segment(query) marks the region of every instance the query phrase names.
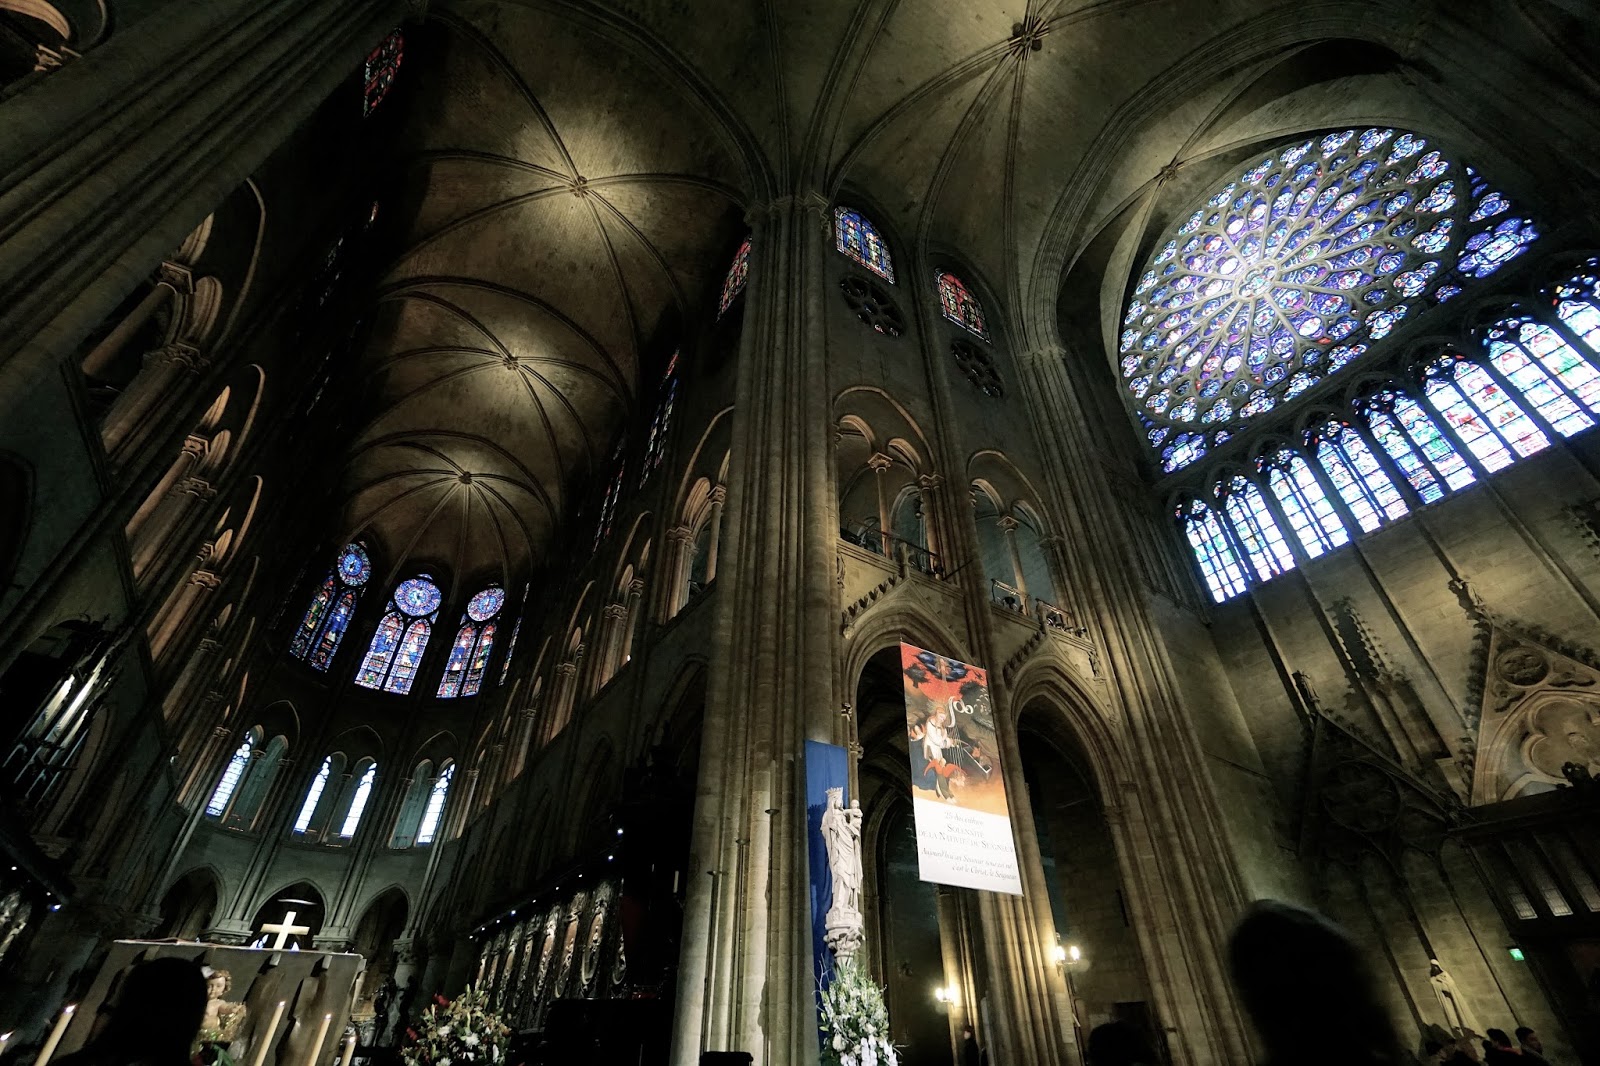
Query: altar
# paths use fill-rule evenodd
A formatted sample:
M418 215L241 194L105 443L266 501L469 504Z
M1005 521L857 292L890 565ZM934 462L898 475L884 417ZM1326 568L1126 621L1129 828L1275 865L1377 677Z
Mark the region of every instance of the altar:
M55 1054L65 1055L85 1045L98 1019L114 1000L122 978L137 963L164 957L191 959L214 971L204 1038L226 1046L237 1066L332 1066L354 1039L350 1016L365 960L360 954L231 946L188 941L127 941L114 941L97 976L75 1008Z

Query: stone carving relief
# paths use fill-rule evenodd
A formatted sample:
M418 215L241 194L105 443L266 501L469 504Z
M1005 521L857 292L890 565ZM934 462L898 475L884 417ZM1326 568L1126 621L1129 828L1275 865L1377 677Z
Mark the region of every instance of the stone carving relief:
M586 995L593 992L610 906L612 886L608 883L601 885L595 893L581 965L581 986Z
M1482 711L1472 771L1471 804L1478 805L1496 802L1532 792L1548 791L1568 783L1567 767L1583 768L1572 772L1600 776L1600 670L1530 638L1496 626L1491 632L1485 662Z

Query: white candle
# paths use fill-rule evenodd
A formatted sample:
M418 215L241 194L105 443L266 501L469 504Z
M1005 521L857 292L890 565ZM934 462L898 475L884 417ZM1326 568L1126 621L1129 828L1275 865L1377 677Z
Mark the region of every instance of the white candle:
M75 1009L75 1004L70 1004L65 1007L34 1062L34 1066L45 1066L49 1062L73 1016Z
M314 1040L310 1047L304 1066L317 1066L319 1052L331 1023L331 1013L327 1013L322 1020ZM36 1066L42 1066L42 1064L36 1064Z
M342 1055L341 1066L352 1066L357 1039L356 1035L353 1031L348 1036L345 1042Z
M262 1066L268 1049L272 1042L279 1022L284 1012L286 1005L286 1001L279 1001L265 1030L257 1036L257 1047L249 1066Z

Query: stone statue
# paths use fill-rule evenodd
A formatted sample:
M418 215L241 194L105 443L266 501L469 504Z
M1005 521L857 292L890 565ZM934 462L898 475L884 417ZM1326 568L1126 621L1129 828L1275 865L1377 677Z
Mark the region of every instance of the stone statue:
M1429 981L1434 991L1444 1018L1444 1026L1457 1036L1481 1033L1477 1020L1463 998L1453 979L1443 968L1437 959L1430 959Z
M858 803L853 800L848 810L842 806L842 788L827 789L827 805L821 819L821 828L827 853L832 889L832 904L824 918L826 940L837 958L844 961L852 957L864 939L860 900L862 877L860 843L863 815Z

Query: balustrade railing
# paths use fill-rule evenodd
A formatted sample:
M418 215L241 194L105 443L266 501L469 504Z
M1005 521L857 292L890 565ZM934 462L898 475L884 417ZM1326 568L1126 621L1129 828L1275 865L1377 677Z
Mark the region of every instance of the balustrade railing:
M871 529L855 531L840 527L841 538L867 551L904 563L911 568L930 576L939 577L944 573L939 556L925 547L886 532Z
M1028 613L1026 596L1018 589L997 579L991 579L991 602L1006 609L1024 616Z

